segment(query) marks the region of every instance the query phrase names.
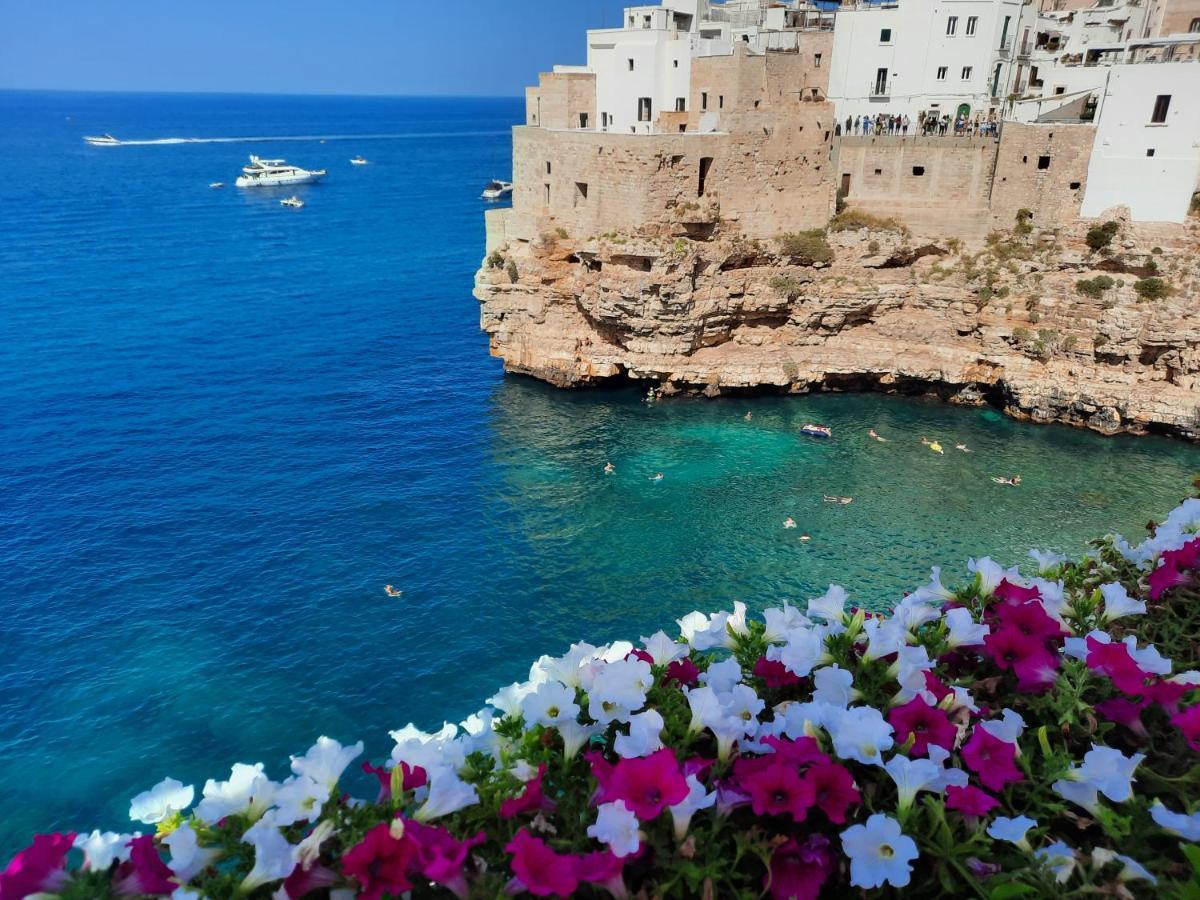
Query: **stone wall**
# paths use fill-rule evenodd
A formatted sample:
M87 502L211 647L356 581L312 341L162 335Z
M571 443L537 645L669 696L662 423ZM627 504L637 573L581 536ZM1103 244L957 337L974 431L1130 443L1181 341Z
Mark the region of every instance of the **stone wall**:
M835 141L834 161L839 190L848 188L846 199L850 205L875 213L896 216L918 234L934 237L953 234L979 238L989 230L988 207L997 152L997 140L986 138L924 137L842 137Z
M1093 126L1086 124L1026 124L1007 122L1003 125L991 202L993 221L999 227L1010 227L1019 209L1029 209L1035 226L1050 227L1068 224L1078 219L1087 183L1087 175L1096 132Z
M1158 31L1163 36L1188 33L1193 20L1200 18L1200 0L1166 0L1162 9L1162 23Z
M596 77L593 73L566 72L562 73L540 73L538 88L526 88L526 124L550 129L596 128Z

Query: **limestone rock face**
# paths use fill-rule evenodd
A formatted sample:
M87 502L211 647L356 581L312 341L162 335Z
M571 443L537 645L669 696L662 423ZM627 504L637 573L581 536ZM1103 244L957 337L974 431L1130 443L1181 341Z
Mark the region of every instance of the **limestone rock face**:
M475 292L492 352L510 372L527 374L562 387L581 387L619 379L658 384L668 393L688 392L710 396L756 390L787 392L857 389L936 394L953 403L995 405L1016 418L1070 423L1107 433L1158 431L1200 440L1200 293L1197 230L1138 235L1126 224L1111 256L1093 254L1082 240L1086 228L1036 235L994 235L985 246L961 247L956 241L911 246L903 235L890 231L839 232L828 236L832 262L782 255L783 244L750 242L718 230L706 240L693 240L684 229L576 240L554 235L502 245L477 274ZM1146 300L1134 287L1150 271L1169 285L1169 295Z

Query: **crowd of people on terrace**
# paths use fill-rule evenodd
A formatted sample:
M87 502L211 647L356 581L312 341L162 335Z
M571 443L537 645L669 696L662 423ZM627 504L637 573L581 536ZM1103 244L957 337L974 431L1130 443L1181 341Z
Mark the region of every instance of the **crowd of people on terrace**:
M904 136L911 134L924 136L995 137L998 133L998 123L994 116L984 116L978 113L973 117L960 114L953 118L948 114L939 115L936 111L919 114L915 124L908 115L881 114L847 117L844 123L838 123L842 134L848 136Z

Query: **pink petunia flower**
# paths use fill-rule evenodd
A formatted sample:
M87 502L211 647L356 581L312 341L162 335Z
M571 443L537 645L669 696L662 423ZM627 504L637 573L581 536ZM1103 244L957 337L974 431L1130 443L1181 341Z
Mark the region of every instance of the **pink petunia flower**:
M307 870L301 865L297 865L291 874L282 884L283 893L290 900L302 900L314 892L330 887L337 882L339 876L332 870L322 865L314 865Z
M986 635L984 641L987 652L999 668L1013 671L1017 676L1023 690L1043 690L1053 684L1060 663L1058 656L1047 649L1043 638L1025 633L1018 627L1006 625Z
M672 661L667 667L663 677L664 686L673 682L682 687L696 687L699 683L700 670L690 658Z
M984 791L973 786L949 786L946 792L945 808L961 812L964 816L977 818L984 816L999 805L999 801Z
M627 654L625 658L628 659L637 659L645 662L653 666L654 664L654 658L650 653L643 649L639 648L635 648Z
M148 895L172 894L178 886L172 870L166 865L152 836L147 835L130 840L130 859L119 866L114 876L114 887L118 895L137 897Z
M361 842L343 855L342 868L344 874L358 881L361 887L358 896L359 900L379 900L385 894L398 895L412 889L413 885L409 879L417 854L417 844L406 834L400 839L393 838L389 823L381 823L366 832Z
M592 773L599 783L596 800L597 805L621 800L642 821L654 820L666 807L681 803L689 794L689 787L672 749L665 747L652 754L638 758L623 758L614 765L609 764L596 754L590 754L586 757L592 764Z
M1064 632L1061 624L1049 616L1040 602L1031 602L1014 605L1003 605L996 607L996 617L1002 627L1014 628L1029 637L1044 640L1063 636Z
M1150 574L1148 581L1150 590L1149 595L1151 600L1158 600L1169 590L1175 587L1189 583L1191 579L1187 573L1179 571L1170 560L1166 560Z
M846 823L848 810L861 802L861 795L855 786L853 776L844 766L831 762L812 765L804 775L804 780L811 786L813 795L813 804L822 810L831 822L838 825Z
M554 808L554 804L543 796L542 782L547 770L547 765L543 762L539 767L536 775L526 783L523 791L519 796L503 801L499 813L502 819L508 820L526 812L549 811Z
M816 900L833 869L834 863L828 839L824 835L813 834L802 844L792 838L775 849L771 857L769 872L764 879L764 888L768 888L773 900Z
M755 664L753 671L754 676L762 679L769 689L775 690L798 685L803 683L803 679L792 672L779 660L769 660L765 657L760 657Z
M504 849L512 855L511 864L515 883L512 887L525 890L537 896L557 896L567 897L573 894L579 886L579 857L558 854L541 839L533 836L526 829L521 829Z
M1170 720L1181 732L1191 749L1200 752L1200 704L1189 708L1173 716Z
M1146 737L1148 733L1141 718L1141 711L1150 705L1150 700L1133 701L1125 698L1113 698L1095 705L1096 712L1106 719L1121 725L1140 737Z
M1003 604L1014 605L1021 605L1042 598L1039 589L1035 587L1026 588L1012 583L1005 578L1000 583L992 595Z
M762 758L768 760L775 758L797 767L815 763L826 763L831 761L829 756L820 750L820 746L814 738L804 737L794 740L772 736L763 739L762 743L774 750L773 755Z
M904 744L911 735L914 739L911 748L911 756L927 756L929 744L937 745L947 750L952 750L957 736L957 729L942 710L929 706L922 697L918 696L902 706L892 709L888 715L888 720L894 729L897 743Z
M962 749L962 757L969 769L975 773L983 785L993 791L1001 791L1007 784L1022 781L1024 776L1015 764L1016 748L1014 744L999 739L982 727L976 727L970 739Z
M628 891L624 881L623 874L626 862L639 856L643 851L639 849L637 854L624 858L617 857L608 849L587 854L577 860L576 865L577 876L581 882L601 886L613 897L622 900L628 896Z
M72 849L76 836L73 832L36 835L31 845L17 854L0 875L0 897L4 900L21 900L30 895L46 892L54 893L65 884L68 878L65 870L68 852Z
M1144 692L1146 680L1149 676L1141 670L1130 654L1128 646L1123 643L1113 642L1105 644L1088 635L1086 642L1088 652L1086 663L1090 670L1110 678L1115 686L1124 693L1130 695L1138 695Z
M417 847L416 868L427 880L444 886L459 898L467 898L468 886L464 868L471 849L487 840L485 833L480 832L465 841L460 841L442 827L426 826L414 821L404 820L404 836L413 840Z
M381 803L391 800L392 770L382 766L373 766L368 762L363 762L361 768L364 773L375 775L381 787L375 803ZM418 766L412 767L401 761L402 785L405 791L414 790L427 784L428 778L425 769Z
M788 815L797 823L804 821L815 799L815 789L812 783L801 779L795 767L781 760L773 760L767 765L737 772L738 782L749 796L752 807L756 815Z

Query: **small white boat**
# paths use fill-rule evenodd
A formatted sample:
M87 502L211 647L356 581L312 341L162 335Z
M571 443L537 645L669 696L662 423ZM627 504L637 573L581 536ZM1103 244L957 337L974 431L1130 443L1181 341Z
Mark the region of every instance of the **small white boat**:
M215 189L224 187L224 182L214 182L210 183L209 187Z
M481 198L485 200L492 201L500 200L511 195L513 191L513 183L499 180L492 180L486 187L482 193Z
M308 170L292 165L281 159L269 160L250 155L250 165L243 167L243 175L236 180L235 185L241 188L257 186L273 186L312 183L326 176L326 170Z
M110 134L106 134L102 136L85 136L84 139L89 145L96 146L116 146L121 142Z
M290 197L280 201L281 206L297 209L303 208L305 204L301 199L295 196Z
M360 155L351 159L350 162L352 165L356 165L361 166L369 164L369 161Z

